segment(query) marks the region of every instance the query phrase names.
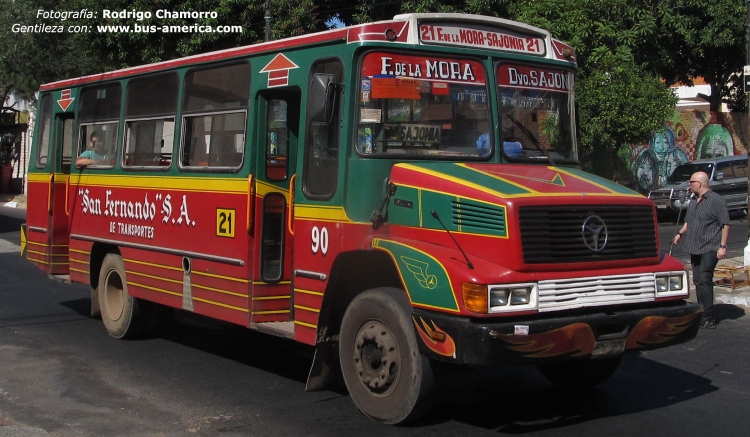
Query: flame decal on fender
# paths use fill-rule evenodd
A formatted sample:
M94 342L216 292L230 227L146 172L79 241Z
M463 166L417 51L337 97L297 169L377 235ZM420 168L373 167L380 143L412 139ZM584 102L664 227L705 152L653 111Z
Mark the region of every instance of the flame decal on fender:
M414 323L421 338L427 347L434 352L440 355L456 358L456 346L454 341L451 336L437 326L434 321L426 322L424 319L420 318L421 325L413 318Z
M591 354L597 342L590 326L585 323L576 323L552 331L524 336L514 336L500 337L505 342L516 345L508 348L515 351L524 353L524 357L535 358L545 358L563 355L580 356Z
M626 349L634 349L641 348L666 342L672 339L687 329L692 323L703 311L700 310L686 316L670 318L658 316L652 316L646 317L639 322L627 337Z

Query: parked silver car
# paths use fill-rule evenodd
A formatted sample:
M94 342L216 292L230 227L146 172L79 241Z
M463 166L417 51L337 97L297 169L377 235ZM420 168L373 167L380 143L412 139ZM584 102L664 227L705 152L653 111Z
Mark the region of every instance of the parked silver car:
M702 171L709 175L709 183L712 190L723 196L729 210L746 210L748 206L748 155L736 155L727 157L704 159L694 161L678 166L667 180L666 184L660 186L651 191L648 196L655 204L658 212L685 212L691 199L688 190L690 177L694 172Z

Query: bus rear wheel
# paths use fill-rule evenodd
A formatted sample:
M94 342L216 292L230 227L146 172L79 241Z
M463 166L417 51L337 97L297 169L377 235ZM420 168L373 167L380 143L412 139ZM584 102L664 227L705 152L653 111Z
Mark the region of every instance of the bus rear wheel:
M606 381L615 373L621 361L622 356L584 361L578 360L552 364L539 365L539 368L542 374L550 381L556 384L569 388L590 388Z
M146 316L140 307L144 304L128 294L124 263L121 256L115 253L109 253L104 258L100 271L98 287L98 295L102 319L109 335L116 338L133 338L142 335L146 326Z
M390 424L403 424L417 419L430 405L432 389L434 382L430 361L420 353L404 291L382 288L367 291L357 296L348 307L343 318L340 335L339 354L342 372L350 396L362 413L371 418Z

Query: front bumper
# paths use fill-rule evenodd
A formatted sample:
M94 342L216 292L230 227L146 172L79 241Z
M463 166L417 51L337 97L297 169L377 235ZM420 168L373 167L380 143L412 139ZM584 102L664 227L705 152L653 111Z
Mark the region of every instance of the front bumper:
M417 309L412 312L417 334L421 338L420 351L432 358L471 366L535 363L543 363L619 355L626 350L646 350L670 346L691 340L696 336L702 311L700 304L677 303L659 307L602 311L572 316L492 322L453 316Z

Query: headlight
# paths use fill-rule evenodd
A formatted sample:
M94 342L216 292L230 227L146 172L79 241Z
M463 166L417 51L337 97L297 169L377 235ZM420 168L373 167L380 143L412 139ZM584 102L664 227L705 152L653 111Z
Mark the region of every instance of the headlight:
M668 291L668 278L665 276L660 276L656 277L656 289L658 293L664 292Z
M490 308L495 307L499 307L508 305L508 297L511 290L505 289L494 289L490 291Z
M511 294L511 305L524 305L530 303L531 293L531 287L525 287L523 288L516 288L512 289Z
M686 285L686 276L685 272L667 272L669 273L657 274L655 277L656 298L668 297L687 296L689 291Z
M669 276L669 289L670 291L674 291L681 290L683 287L683 275L673 275Z
M527 283L525 284L512 284L492 285L488 286L489 290L489 313L500 313L522 311L533 310L537 310L537 301L538 289L536 283Z
M533 310L537 310L537 299L538 289L536 283L513 284L489 285L484 285L469 283L463 283L462 288L464 304L467 310L476 313L496 313L515 312Z

